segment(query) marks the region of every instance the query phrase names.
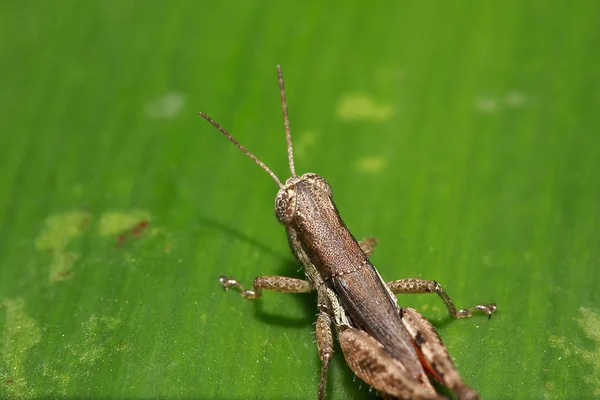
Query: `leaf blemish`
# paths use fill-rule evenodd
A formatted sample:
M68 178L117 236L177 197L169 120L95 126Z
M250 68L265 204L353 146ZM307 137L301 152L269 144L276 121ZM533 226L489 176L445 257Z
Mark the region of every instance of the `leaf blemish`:
M364 120L378 122L389 120L392 116L394 112L393 105L389 104L378 103L369 96L365 94L349 94L341 97L338 103L336 112L338 117L346 121L357 121Z
M184 107L187 101L186 97L184 94L177 92L169 92L151 102L146 109L148 117L155 119L171 119L178 116Z
M52 260L49 267L49 281L54 282L67 279L73 276L71 269L74 264L80 257L79 253L66 250L71 241L82 234L82 233L88 225L90 220L90 213L86 211L78 210L73 211L48 217L45 221L44 228L37 237L35 241L35 246L37 250L44 251L50 251L52 255Z
M550 346L561 349L566 357L574 355L580 357L583 361L591 366L588 370L589 373L582 378L593 388L593 394L600 397L600 314L588 308L580 307L579 310L581 317L576 320L581 329L586 333L586 337L595 342L595 346L592 350L579 346L563 337L554 335L549 336Z
M32 389L27 383L25 371L25 360L27 356L27 351L41 340L41 331L36 321L26 314L26 306L25 301L21 298L14 299L3 299L0 304L4 308L6 313L5 322L5 327L2 333L2 346L0 350L2 357L2 362L0 362L0 379L7 384L7 389L15 398L33 396Z
M147 222L151 220L149 213L143 210L132 210L127 212L115 211L104 212L100 217L99 228L99 232L100 236L112 236L119 235L132 230L143 221Z
M117 238L117 247L121 246L125 243L129 236L132 236L137 237L141 235L143 231L147 230L146 229L149 225L149 221L145 220L143 220L135 225L135 226L124 233L120 234Z
M356 169L361 172L368 173L378 173L385 169L387 162L387 158L380 156L373 156L369 157L366 157L358 160L356 164Z

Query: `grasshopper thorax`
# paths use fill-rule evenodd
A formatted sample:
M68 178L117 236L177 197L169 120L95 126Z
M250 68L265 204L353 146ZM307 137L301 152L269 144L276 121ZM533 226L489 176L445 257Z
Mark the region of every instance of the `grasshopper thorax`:
M293 176L287 179L278 192L275 201L275 213L278 221L284 226L289 224L294 218L296 214L297 204L297 193L299 186L303 190L310 192L324 193L331 198L331 188L327 181L320 175L313 173L307 173L300 176Z

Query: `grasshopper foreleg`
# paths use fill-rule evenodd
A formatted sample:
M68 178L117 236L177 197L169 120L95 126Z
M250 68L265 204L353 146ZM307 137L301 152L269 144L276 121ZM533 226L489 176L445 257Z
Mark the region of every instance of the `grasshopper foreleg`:
M234 288L238 289L243 297L250 299L255 299L260 297L263 290L268 290L289 293L306 293L312 291L313 287L308 280L278 276L261 276L255 278L251 289L247 289L238 282L237 280L230 277L222 276L218 280L225 289Z
M457 310L453 302L441 285L437 282L432 280L426 280L418 278L407 278L388 282L387 285L393 294L414 293L437 293L444 302L449 312L453 317L458 318L470 317L473 311L479 310L491 317L491 315L496 309L496 304L481 304Z
M460 376L451 360L448 352L433 326L423 316L413 309L409 308L402 308L401 313L402 320L410 335L412 336L414 344L422 355L421 359L428 372L432 375L434 379L442 383L456 394L459 400L474 400L479 399L478 394L461 380Z

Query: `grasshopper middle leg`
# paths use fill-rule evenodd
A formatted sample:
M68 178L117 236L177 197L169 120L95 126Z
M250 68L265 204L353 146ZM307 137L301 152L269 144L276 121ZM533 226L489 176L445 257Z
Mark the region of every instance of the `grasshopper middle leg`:
M377 245L377 239L373 237L369 237L364 239L359 242L359 246L360 246L362 251L368 256L366 257L370 257L372 253L375 249Z
M230 277L222 276L218 280L225 289L234 288L238 289L243 297L250 299L255 299L260 297L263 290L267 290L290 293L306 293L312 291L313 287L309 281L300 279L280 276L261 276L255 278L251 289L247 289L238 282L237 280Z
M441 285L437 282L432 280L426 280L418 278L407 278L388 282L387 285L394 294L411 293L437 293L444 302L450 314L456 318L461 318L470 317L473 311L481 311L491 317L491 315L496 309L496 304L492 303L488 304L480 304L462 309L457 310L453 302Z
M315 333L317 345L321 362L321 369L318 393L318 400L324 400L326 397L326 392L327 374L329 366L329 363L333 353L333 337L331 328L332 322L331 318L326 311L321 311L318 316L316 324L316 333Z
M247 289L236 280L230 277L222 276L218 279L225 289L234 288L238 289L243 297L250 299L256 299L261 296L263 290L270 290L279 292L294 293L305 293L314 290L313 286L309 281L293 278L278 276L262 276L255 278L251 289ZM332 321L330 316L329 303L323 292L319 291L318 300L318 305L320 310L316 324L316 337L317 345L321 362L321 370L318 394L318 399L323 400L326 398L326 390L327 376L329 365L333 352L333 336L331 327Z

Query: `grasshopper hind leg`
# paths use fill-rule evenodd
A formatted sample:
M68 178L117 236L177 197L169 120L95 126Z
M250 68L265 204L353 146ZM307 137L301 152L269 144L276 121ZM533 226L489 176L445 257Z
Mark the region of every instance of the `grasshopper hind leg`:
M436 393L424 372L419 376L412 376L401 361L390 355L377 340L364 331L354 328L338 329L339 341L347 363L354 373L362 380L375 388L388 398L419 400L441 400L446 398Z
M421 356L421 360L427 370L435 380L442 383L457 395L458 400L475 400L479 399L479 395L471 388L463 382L451 359L447 350L435 329L421 314L411 308L401 308L401 318Z

